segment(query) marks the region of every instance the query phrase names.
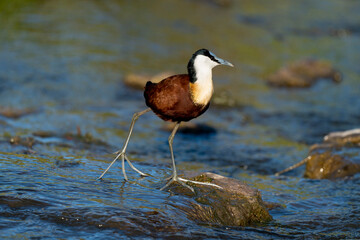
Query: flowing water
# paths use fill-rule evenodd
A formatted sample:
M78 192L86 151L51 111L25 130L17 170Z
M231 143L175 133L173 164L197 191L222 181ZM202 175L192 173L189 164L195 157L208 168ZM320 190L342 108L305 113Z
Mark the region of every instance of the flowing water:
M0 238L80 238L87 239L152 238L297 239L360 239L360 175L336 181L303 179L303 167L278 178L272 174L306 157L310 145L321 142L326 133L359 127L360 87L360 3L354 0L294 1L205 1L99 1L41 0L33 1L0 1L0 107L32 112L18 118L0 117ZM212 133L199 135L178 133L173 141L177 166L180 171L209 171L241 180L260 190L264 200L279 203L282 207L269 211L275 220L267 224L247 227L213 226L191 221L176 207L184 202L184 197L159 190L172 171L167 142L170 133L164 129L164 123L150 112L137 121L127 153L138 168L154 177L142 178L128 168L129 182L124 182L120 163L115 164L102 181L95 180L108 165L125 139L133 112L145 109L142 92L125 87L121 79L128 73L143 73L154 74L164 71L185 72L188 59L195 50L204 47L234 64L237 68L219 67L213 70L215 89L214 103L206 113L193 122L207 124L216 130ZM262 79L287 63L309 57L329 61L342 72L344 81L339 84L321 80L309 89L271 89Z

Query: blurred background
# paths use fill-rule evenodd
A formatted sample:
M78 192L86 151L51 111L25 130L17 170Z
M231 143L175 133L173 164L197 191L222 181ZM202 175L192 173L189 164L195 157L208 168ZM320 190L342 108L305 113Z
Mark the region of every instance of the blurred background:
M273 174L305 158L311 145L321 141L328 132L348 130L359 126L360 56L360 3L354 0L286 1L243 0L105 1L92 0L66 1L42 0L30 1L0 1L0 158L2 190L1 195L7 199L34 199L49 207L44 210L34 209L16 210L1 204L0 233L2 237L88 237L95 236L103 238L125 236L182 237L217 238L286 238L291 237L358 238L360 212L360 177L336 181L303 179L303 168L299 168L282 178L275 178ZM209 171L242 180L261 190L264 200L277 202L287 207L271 212L275 220L268 225L242 229L226 229L193 224L184 214L179 217L171 206L181 198L157 191L171 171L167 140L170 133L163 121L150 113L140 118L136 125L128 150L129 156L140 169L157 177L142 179L130 170L128 175L134 182L124 184L119 162L105 176L104 182L95 181L115 155L110 154L121 147L126 136L133 114L146 108L141 90L127 86L124 81L129 74L152 76L163 72L186 73L187 63L193 53L200 48L207 48L218 56L234 64L235 68L218 67L213 70L215 92L210 109L193 123L206 125L206 129L199 133L182 131L174 139L174 151L179 170L204 172ZM311 83L305 86L276 85L268 81L281 69L287 69L295 62L305 63L309 59L320 61L329 69L330 74L317 77L308 74ZM130 220L128 216L148 221L139 211L158 210L169 220L167 224L181 230L158 229L158 223L149 223L145 231L135 231L141 224ZM98 227L111 218L116 230ZM73 220L70 216L82 216L87 214L91 216L85 221ZM65 208L72 208L71 213L64 214ZM123 224L134 224L124 229ZM340 75L342 82L335 81Z

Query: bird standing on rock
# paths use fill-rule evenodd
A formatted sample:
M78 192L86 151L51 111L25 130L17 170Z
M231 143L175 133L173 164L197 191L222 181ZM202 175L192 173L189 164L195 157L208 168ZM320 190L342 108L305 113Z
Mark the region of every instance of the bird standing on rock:
M152 110L157 116L166 121L177 122L168 140L173 166L173 173L168 182L161 190L167 188L171 183L175 181L179 183L193 191L193 188L185 184L187 182L218 187L220 187L214 184L189 180L178 177L174 157L172 143L181 122L188 121L201 115L208 109L213 92L212 69L218 65L225 65L233 67L231 63L217 57L207 49L200 49L193 54L187 65L188 74L181 74L168 77L157 83L147 82L145 88L144 95L148 108L140 112L134 114L131 124L128 136L122 149L117 152L117 156L99 178L100 180L120 156L122 159L122 169L125 179L127 180L124 161L127 160L131 168L143 176L148 175L135 168L127 157L125 152L136 121L140 116Z

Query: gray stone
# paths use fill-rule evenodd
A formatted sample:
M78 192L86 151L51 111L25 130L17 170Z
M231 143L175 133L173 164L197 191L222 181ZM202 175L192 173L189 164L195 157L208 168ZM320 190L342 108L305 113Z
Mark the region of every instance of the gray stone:
M210 182L223 188L221 189L211 186L192 184L190 185L195 189L196 193L195 195L188 189L175 183L170 186L170 190L178 194L189 196L189 203L184 205L178 206L187 213L188 218L201 223L231 226L247 226L271 221L272 219L261 197L261 193L257 190L238 180L207 172L191 178L191 180L203 182Z

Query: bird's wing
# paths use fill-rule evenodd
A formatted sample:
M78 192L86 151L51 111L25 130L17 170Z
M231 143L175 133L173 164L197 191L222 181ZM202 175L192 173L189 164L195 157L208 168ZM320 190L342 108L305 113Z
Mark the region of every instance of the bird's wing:
M156 113L160 116L161 115L168 115L177 110L189 99L189 76L186 74L182 74L169 77L156 84L148 82L145 87L144 96L146 100L146 104Z

